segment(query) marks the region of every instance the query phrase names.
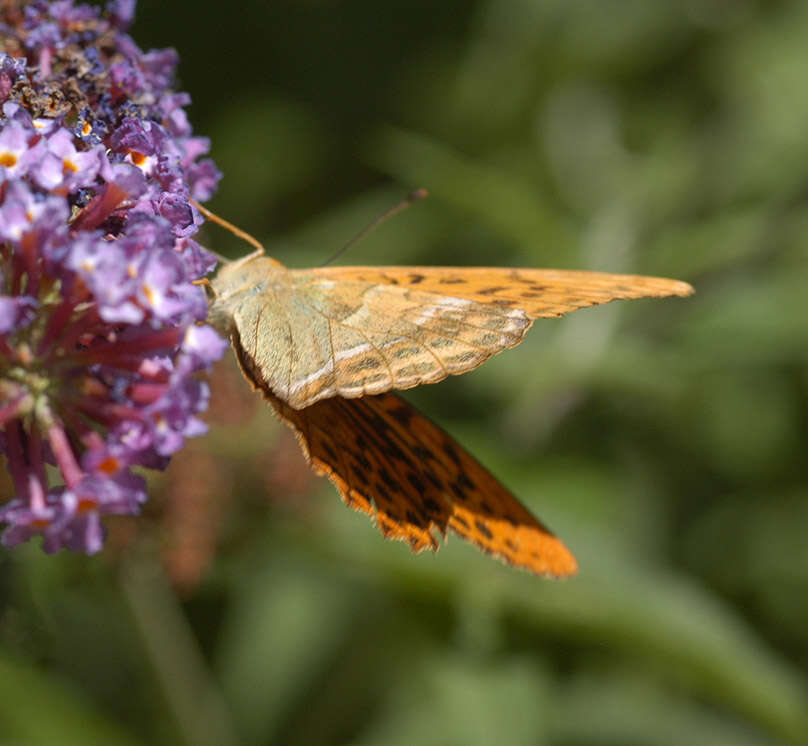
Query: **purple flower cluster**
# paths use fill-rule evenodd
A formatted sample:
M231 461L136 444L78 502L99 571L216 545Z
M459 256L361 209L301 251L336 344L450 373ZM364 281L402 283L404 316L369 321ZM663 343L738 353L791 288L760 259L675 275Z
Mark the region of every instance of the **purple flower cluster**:
M41 533L46 552L67 548L92 553L103 547L102 514L136 514L146 497L144 480L131 467L162 468L187 438L205 430L197 415L207 407L208 389L194 374L222 355L225 344L204 321L208 309L203 290L193 283L211 270L216 261L192 239L203 219L190 200L206 200L214 191L219 175L211 160L199 158L208 151L208 140L193 136L184 111L189 96L170 90L177 55L171 50L143 53L124 32L133 17L134 0L114 0L104 12L69 0L5 0L0 7L0 423L0 453L4 454L16 494L0 508L4 544L10 547Z

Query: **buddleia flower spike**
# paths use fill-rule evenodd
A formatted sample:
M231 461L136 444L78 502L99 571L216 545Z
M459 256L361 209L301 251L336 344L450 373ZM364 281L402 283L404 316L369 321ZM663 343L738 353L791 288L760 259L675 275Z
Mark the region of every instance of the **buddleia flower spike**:
M0 9L3 32L0 59L0 443L14 486L14 496L0 508L4 544L9 547L41 534L46 552L67 548L93 554L103 546L102 515L138 513L146 497L144 477L133 474L132 467L163 468L187 438L205 431L198 415L207 407L208 387L195 374L220 356L226 344L204 321L208 307L203 291L192 282L208 273L216 261L193 240L203 218L189 200L210 198L220 174L205 154L208 141L193 135L184 112L189 97L170 88L177 57L173 50L142 52L125 32L133 16L134 1L111 2L105 12L73 1L27 3L11 0ZM48 465L57 466L58 478L50 478Z

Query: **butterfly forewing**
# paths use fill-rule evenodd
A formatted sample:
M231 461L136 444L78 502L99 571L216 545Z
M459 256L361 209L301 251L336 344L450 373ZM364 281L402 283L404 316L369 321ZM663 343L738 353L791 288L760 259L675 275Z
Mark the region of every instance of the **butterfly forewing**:
M408 542L414 551L439 548L439 540L449 529L485 551L510 563L538 574L563 577L576 573L577 563L565 545L523 507L519 501L457 443L397 395L391 393L357 399L330 398L298 411L270 393L266 396L282 419L294 428L314 469L332 480L347 505L372 515L384 536Z
M619 299L689 294L693 289L685 283L667 279L571 271L488 268L395 267L347 267L289 270L262 256L240 267L237 281L229 277L226 266L213 282L220 314L229 317L253 371L272 392L298 410L332 396L352 398L431 383L471 370L495 353L518 344L535 318L557 316L575 309Z

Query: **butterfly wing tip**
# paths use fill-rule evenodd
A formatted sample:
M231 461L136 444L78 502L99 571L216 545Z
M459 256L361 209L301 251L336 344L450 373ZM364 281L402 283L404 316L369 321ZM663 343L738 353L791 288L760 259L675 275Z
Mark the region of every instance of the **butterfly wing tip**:
M676 281L674 289L674 295L681 297L686 297L691 295L695 293L694 287L688 283L683 281Z
M533 574L547 579L556 580L566 580L575 577L578 573L579 568L577 563L572 557L570 562L556 563L550 566L543 566L538 568L533 566L525 567Z
M574 577L578 572L579 566L575 557L569 549L556 537L552 537L552 543L545 546L543 551L538 552L530 557L522 566L535 574L545 578L562 580Z
M553 563L553 576L562 579L572 577L578 573L579 567L577 560L573 554L563 543L559 542L558 552Z
M563 580L575 577L578 573L579 567L577 561L570 555L569 560L557 567L554 567L549 573L549 577L560 580Z

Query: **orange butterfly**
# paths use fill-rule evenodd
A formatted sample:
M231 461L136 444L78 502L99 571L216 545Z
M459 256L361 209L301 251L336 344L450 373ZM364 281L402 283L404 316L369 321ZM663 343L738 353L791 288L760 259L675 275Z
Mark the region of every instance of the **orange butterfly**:
M260 390L282 420L295 429L312 468L331 479L347 505L373 516L384 536L407 541L414 551L437 548L449 528L487 553L539 574L561 577L575 574L578 565L572 553L499 482L447 434L390 391L433 382L473 369L498 351L518 345L535 318L556 317L573 310L618 299L690 295L694 290L686 283L668 279L574 271L490 268L402 267L329 267L301 270L289 269L270 257L254 254L223 266L211 283L210 321L230 337L241 368L255 389Z

